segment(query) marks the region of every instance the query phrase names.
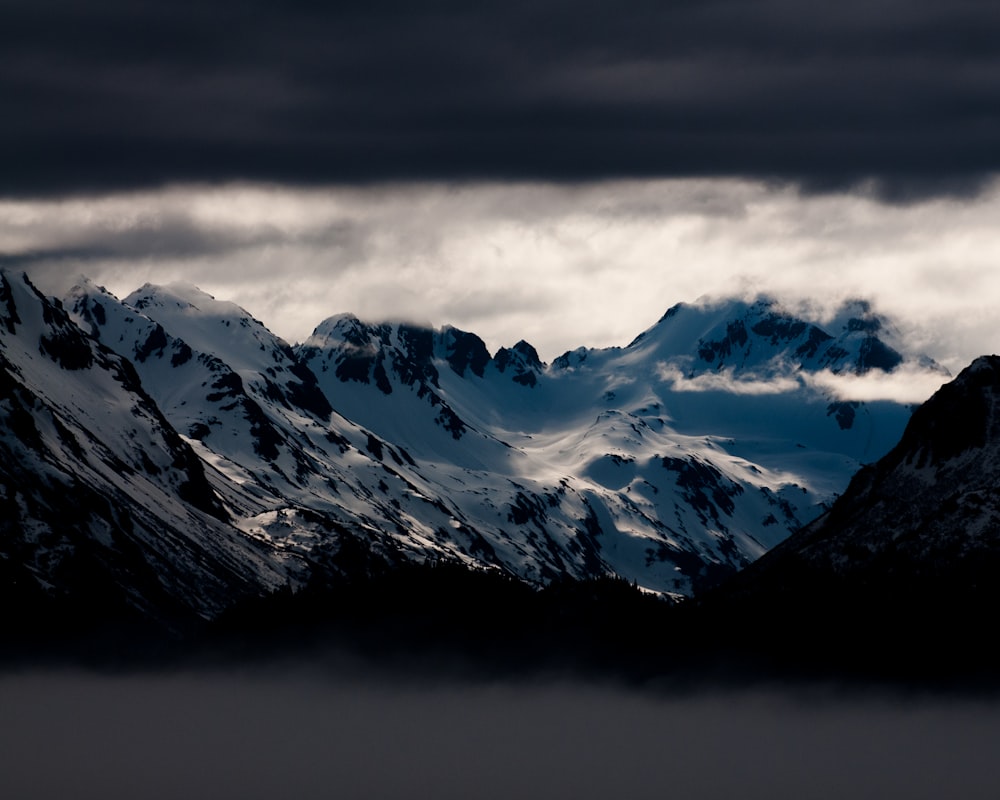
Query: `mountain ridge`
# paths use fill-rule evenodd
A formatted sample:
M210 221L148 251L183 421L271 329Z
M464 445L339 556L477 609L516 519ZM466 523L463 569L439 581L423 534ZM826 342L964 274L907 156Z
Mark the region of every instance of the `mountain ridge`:
M391 562L432 563L441 559L499 571L536 587L558 578L620 577L654 594L684 596L757 559L830 502L860 463L897 439L910 410L897 402L857 403L841 416L829 409L837 399L802 381L785 382L780 391L745 397L716 387L689 392L663 377L666 358L684 364L692 377L738 374L755 378L765 369L879 371L865 360L864 343L882 331L872 323L827 335L847 353L820 359L807 354L791 368L785 352L821 337L769 303L739 306L745 339L725 310L678 306L626 348L579 349L546 365L527 341L490 353L478 335L447 326L438 330L405 323L367 324L350 314L327 318L308 341L292 347L241 308L189 287L143 287L122 300L83 280L60 303L37 295L41 308L65 306L91 350L99 341L135 370L144 390L201 465L213 495L225 510L227 541L254 554L266 579L249 578L251 593L336 579L338 554L359 547ZM70 369L73 349L64 347L55 357L53 369ZM696 333L682 337L677 319ZM914 362L883 342L904 363Z

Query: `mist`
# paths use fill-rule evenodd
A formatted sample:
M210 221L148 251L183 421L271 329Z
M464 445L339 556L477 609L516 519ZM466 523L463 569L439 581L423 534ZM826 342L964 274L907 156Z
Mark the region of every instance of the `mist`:
M1000 700L813 686L674 690L641 689L558 678L500 682L428 675L417 679L311 662L307 664L112 674L74 670L32 670L0 676L0 791L5 797L30 798L318 798L666 798L880 798L995 797L995 743L1000 737Z

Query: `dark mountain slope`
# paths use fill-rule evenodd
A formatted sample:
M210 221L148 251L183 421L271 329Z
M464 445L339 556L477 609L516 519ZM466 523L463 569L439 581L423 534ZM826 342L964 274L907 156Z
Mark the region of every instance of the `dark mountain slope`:
M1000 356L983 356L915 411L898 445L880 461L861 470L830 510L716 591L701 598L695 613L709 629L726 619L740 635L740 647L759 656L864 670L945 675L958 671L985 676L1000 675L1000 663L991 634L1000 606Z

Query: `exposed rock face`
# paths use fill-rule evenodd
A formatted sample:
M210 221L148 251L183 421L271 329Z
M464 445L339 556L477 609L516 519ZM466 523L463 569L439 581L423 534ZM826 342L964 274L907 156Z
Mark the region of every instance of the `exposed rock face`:
M518 384L528 387L533 387L537 385L539 374L543 371L543 366L534 347L523 340L519 340L511 349L501 348L496 354L494 362L498 371L505 374L510 374L511 380Z

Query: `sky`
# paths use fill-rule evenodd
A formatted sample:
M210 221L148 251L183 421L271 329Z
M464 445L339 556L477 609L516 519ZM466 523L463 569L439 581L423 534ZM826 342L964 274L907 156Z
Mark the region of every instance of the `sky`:
M53 292L84 273L122 297L145 282L186 281L241 305L289 341L302 341L323 318L347 310L367 319L401 318L476 331L492 350L525 338L549 361L570 347L624 345L677 301L765 292L823 316L843 297L864 296L893 318L908 342L955 370L980 353L1000 350L993 318L999 297L1000 213L1000 7L975 0L848 0L820 6L785 0L677 0L333 3L124 0L5 0L0 13L0 265L24 270Z

